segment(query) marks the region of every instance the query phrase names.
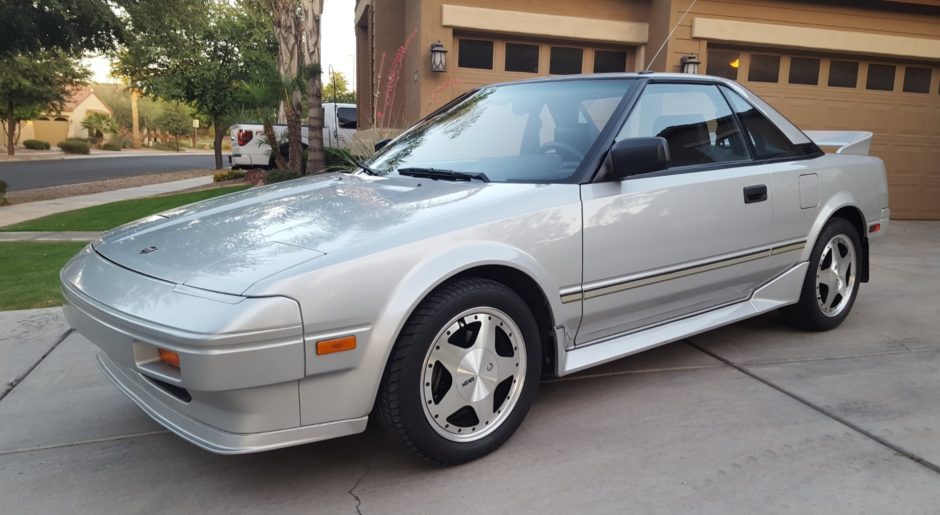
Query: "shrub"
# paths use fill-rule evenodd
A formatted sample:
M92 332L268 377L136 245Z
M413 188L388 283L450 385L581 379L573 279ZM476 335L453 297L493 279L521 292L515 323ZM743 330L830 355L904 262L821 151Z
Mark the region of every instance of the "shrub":
M107 143L102 144L101 148L102 150L111 151L121 151L122 149L121 145L118 143L111 142L107 142Z
M348 150L340 148L326 147L324 150L326 166L329 167L336 167L349 168L355 166L353 163L353 156Z
M7 203L7 199L5 197L6 192L7 188L8 187L6 182L2 180L0 180L0 205L4 205Z
M49 150L52 146L47 142L43 141L34 139L28 139L22 142L25 148L33 150Z
M90 154L90 146L88 142L83 139L68 139L58 143L58 147L66 153L73 154Z
M213 174L213 182L220 182L239 179L243 179L245 176L245 172L237 170L228 170L220 172Z
M265 184L270 184L299 178L300 175L289 170L271 170L266 174L265 179Z

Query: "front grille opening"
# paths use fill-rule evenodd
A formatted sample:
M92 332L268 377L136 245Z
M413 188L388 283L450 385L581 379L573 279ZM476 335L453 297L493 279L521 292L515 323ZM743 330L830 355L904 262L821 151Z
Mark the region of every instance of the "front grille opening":
M176 398L184 402L190 402L192 398L188 391L184 388L174 385L146 375L144 377L157 386Z

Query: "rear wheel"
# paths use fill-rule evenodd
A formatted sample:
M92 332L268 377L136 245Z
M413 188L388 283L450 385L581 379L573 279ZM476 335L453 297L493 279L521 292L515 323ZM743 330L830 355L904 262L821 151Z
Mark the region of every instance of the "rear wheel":
M535 319L525 303L515 292L501 283L481 278L466 278L444 284L424 300L407 323L391 356L380 390L377 408L385 431L413 452L430 461L443 464L457 464L475 459L495 450L511 436L522 422L533 400L538 384L541 351Z
M861 257L860 237L852 224L842 218L834 218L828 222L819 236L813 250L800 298L799 303L779 310L786 321L798 327L809 330L820 331L832 329L841 324L853 307L859 285L858 274Z

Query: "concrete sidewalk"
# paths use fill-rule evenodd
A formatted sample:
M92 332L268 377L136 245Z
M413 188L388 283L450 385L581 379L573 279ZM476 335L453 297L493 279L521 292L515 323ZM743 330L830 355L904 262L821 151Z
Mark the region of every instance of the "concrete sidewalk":
M90 241L95 239L103 233L103 231L63 231L59 232L53 231L38 231L34 232L20 231L14 232L0 232L0 242L21 241Z
M400 451L372 425L364 434L254 455L218 456L203 451L164 430L107 382L94 363L95 346L65 327L58 309L0 313L0 378L15 385L0 403L0 513L260 513L736 513L937 513L940 498L940 277L940 223L893 222L886 236L872 246L871 283L863 285L851 316L837 330L812 334L787 327L773 313L542 384L532 410L516 435L494 454L460 467L434 468Z
M63 160L115 157L140 157L174 155L186 154L191 155L211 155L215 152L211 149L205 150L181 149L181 152L142 149L134 150L126 150L117 152L92 149L90 154L68 154L60 150L32 151L17 148L17 154L13 156L0 153L0 163L26 161Z
M118 201L152 196L180 191L211 184L214 178L210 175L177 181L154 184L58 199L18 204L0 207L0 227L62 212Z

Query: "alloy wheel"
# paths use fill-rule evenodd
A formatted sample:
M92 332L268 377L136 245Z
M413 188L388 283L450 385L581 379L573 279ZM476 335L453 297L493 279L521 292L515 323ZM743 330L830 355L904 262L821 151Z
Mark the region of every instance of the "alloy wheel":
M817 303L822 313L828 317L836 317L844 310L856 287L857 258L852 241L846 235L838 234L829 240L821 254L816 275L816 291Z
M424 413L432 428L441 436L451 441L466 442L479 440L496 430L507 418L516 404L526 376L526 351L522 333L511 317L499 310L489 307L478 307L463 312L451 319L437 335L425 358L421 388Z

